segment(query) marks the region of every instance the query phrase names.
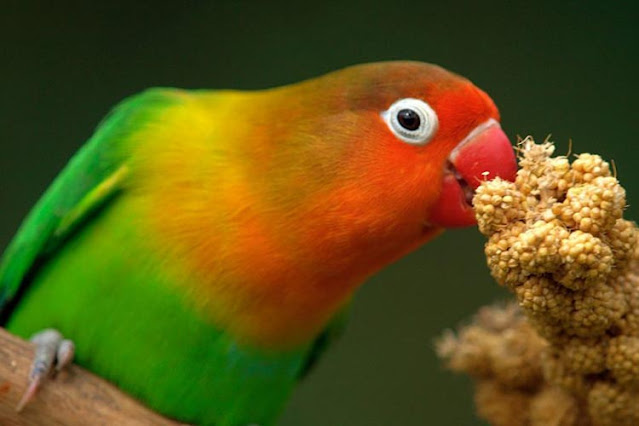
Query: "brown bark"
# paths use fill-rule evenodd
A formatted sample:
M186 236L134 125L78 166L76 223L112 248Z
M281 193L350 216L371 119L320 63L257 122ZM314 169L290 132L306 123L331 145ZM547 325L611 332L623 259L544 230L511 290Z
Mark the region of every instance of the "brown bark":
M0 426L63 425L146 425L176 426L180 424L166 419L146 408L129 396L123 393L111 384L76 365L72 365L50 380L44 383L34 399L20 413L16 412L15 407L26 388L28 375L33 353L33 345L0 329Z

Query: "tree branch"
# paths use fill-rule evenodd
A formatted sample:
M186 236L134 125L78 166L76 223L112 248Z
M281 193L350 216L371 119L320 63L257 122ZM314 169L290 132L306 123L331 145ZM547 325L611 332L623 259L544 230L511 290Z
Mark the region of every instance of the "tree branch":
M147 425L176 426L180 424L164 418L145 407L104 380L75 365L71 365L50 381L44 383L33 401L28 404L20 414L15 411L15 407L26 388L30 365L33 357L33 345L14 336L0 328L0 425L7 426L47 425L78 425L83 424L106 425Z

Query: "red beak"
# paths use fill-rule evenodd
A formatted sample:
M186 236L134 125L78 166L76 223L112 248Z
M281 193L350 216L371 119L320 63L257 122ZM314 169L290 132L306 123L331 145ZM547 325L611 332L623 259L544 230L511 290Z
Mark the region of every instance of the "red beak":
M441 194L430 215L430 224L440 227L460 227L472 225L476 223L471 203L474 191L482 181L490 180L496 177L512 181L516 178L517 164L513 149L507 137L496 120L492 119L475 128L453 151L449 158L449 167L444 174Z

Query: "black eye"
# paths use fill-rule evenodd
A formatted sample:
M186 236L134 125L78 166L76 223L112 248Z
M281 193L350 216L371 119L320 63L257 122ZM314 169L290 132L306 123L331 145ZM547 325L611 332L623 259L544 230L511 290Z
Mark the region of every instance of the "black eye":
M412 131L417 130L421 123L420 117L414 110L410 109L401 109L397 114L397 119L400 125L407 130Z

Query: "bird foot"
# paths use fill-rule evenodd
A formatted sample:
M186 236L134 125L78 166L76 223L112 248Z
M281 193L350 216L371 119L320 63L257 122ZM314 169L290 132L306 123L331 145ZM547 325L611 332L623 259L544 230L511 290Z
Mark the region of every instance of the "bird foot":
M20 412L34 396L38 389L52 370L58 372L73 360L75 346L71 340L64 339L61 333L54 329L45 329L33 335L30 340L36 345L34 360L33 360L29 377L29 384L25 392L16 407L16 411Z

